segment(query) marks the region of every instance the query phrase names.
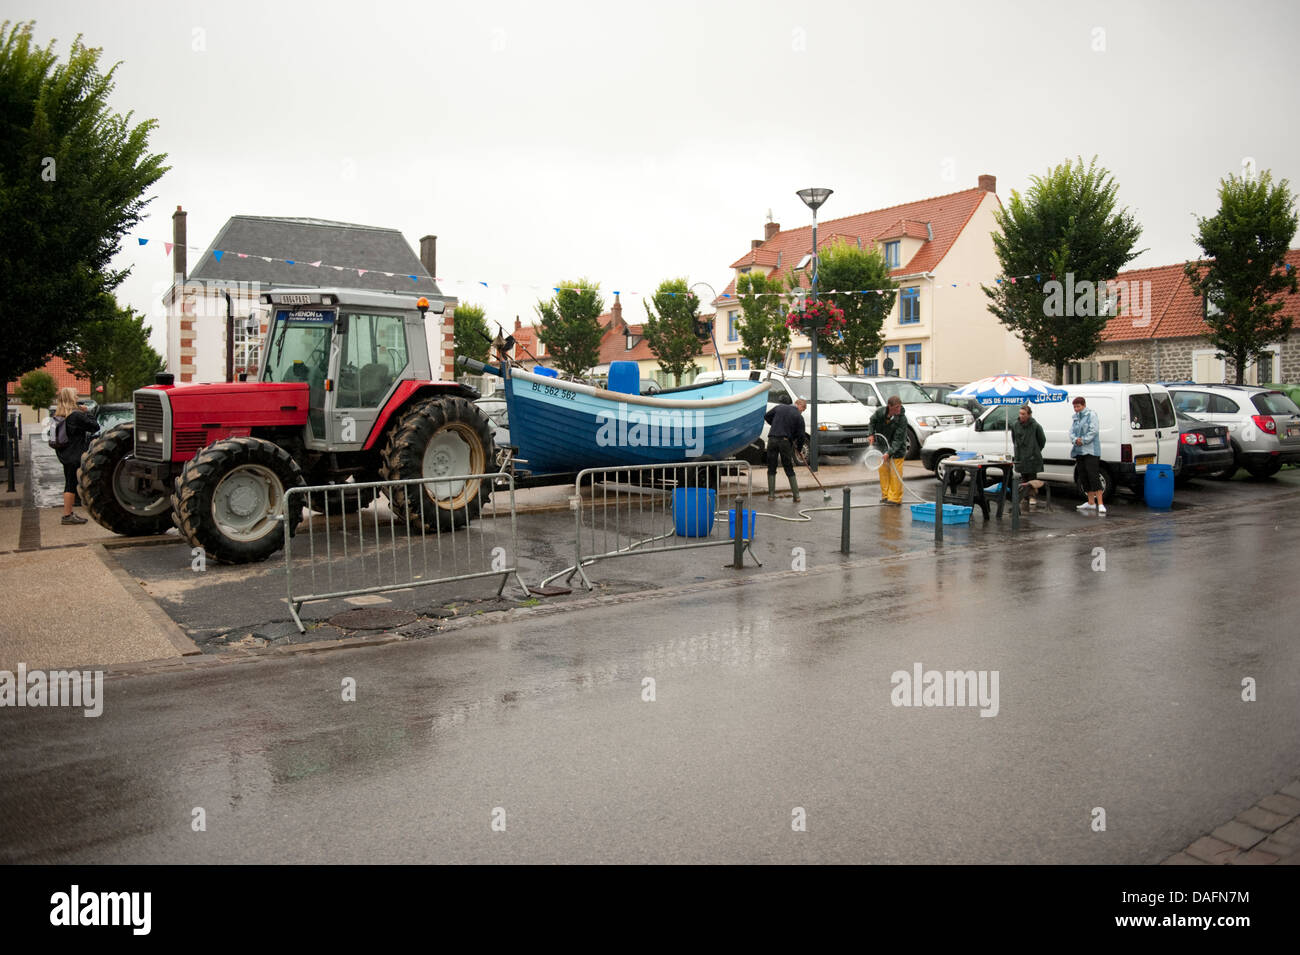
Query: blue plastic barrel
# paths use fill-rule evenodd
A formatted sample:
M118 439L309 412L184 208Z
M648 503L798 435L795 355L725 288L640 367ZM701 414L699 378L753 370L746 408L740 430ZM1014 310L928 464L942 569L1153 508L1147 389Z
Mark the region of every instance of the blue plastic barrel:
M1144 496L1148 507L1155 509L1169 509L1172 505L1174 494L1174 479L1172 466L1159 464L1148 464L1145 473Z
M675 488L673 498L673 505L676 535L684 537L706 537L711 531L715 517L716 501L716 490L711 488L697 487Z
M754 509L744 509L741 524L742 528L741 537L746 540L753 540L757 513ZM728 511L729 531L729 539L736 539L736 510L733 508Z

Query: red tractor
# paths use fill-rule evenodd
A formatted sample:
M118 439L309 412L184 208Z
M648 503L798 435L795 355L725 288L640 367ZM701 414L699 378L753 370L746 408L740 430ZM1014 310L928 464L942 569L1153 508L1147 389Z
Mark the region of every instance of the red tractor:
M494 466L491 420L473 402L478 392L455 382L431 380L424 324L427 299L352 288L271 292L261 298L273 311L257 381L173 386L169 376L134 393L135 423L118 426L96 439L82 459L79 492L88 512L104 527L123 535L159 534L175 524L185 539L215 560L234 564L266 559L282 546L286 526L292 534L303 512L285 514L286 491L291 487L480 474ZM397 517L443 530L475 519L490 493L490 480L480 479L425 486L424 501L395 487L388 502ZM330 511L359 509L374 498L365 491L330 495Z

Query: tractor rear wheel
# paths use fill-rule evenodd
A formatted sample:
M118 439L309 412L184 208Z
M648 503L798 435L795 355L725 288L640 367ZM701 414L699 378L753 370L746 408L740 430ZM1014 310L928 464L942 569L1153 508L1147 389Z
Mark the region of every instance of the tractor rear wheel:
M264 560L283 546L285 526L281 518L286 516L291 534L302 518L302 507L295 506L286 514L285 503L287 491L303 484L298 465L282 447L260 438L243 437L220 441L201 450L183 469L172 502L181 532L193 546L201 547L209 558L225 563L245 563Z
M472 402L458 397L437 397L418 402L405 412L389 437L383 456L382 477L388 481L464 476L488 473L494 461L491 419ZM422 521L428 530L462 527L477 518L491 491L490 481L482 478L425 484L421 495L413 485L393 487L388 493L391 508L396 516L418 524Z
M172 526L171 501L167 493L143 487L141 481L128 475L124 468L134 452L134 426L128 422L108 431L93 441L82 459L78 477L79 495L89 514L100 524L115 533L130 536L161 534Z

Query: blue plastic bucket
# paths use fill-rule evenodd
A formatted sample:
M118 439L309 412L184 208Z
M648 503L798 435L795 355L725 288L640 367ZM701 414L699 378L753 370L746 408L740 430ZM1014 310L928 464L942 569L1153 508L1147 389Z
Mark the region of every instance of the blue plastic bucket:
M741 538L753 541L757 511L750 509L743 510ZM729 529L729 539L736 539L736 512L734 508L728 511Z
M673 497L673 506L676 534L683 537L705 537L711 532L715 515L717 490L700 487L674 488Z
M1151 464L1146 467L1144 490L1144 497L1148 507L1155 509L1169 509L1172 505L1174 494L1174 479L1172 465Z

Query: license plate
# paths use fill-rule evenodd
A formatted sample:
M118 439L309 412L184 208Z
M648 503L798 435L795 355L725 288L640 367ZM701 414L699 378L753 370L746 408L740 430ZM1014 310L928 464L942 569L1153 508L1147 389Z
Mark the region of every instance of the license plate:
M1141 455L1136 458L1135 464L1140 465L1145 465L1154 464L1156 460L1156 455Z
M1210 447L1220 447L1224 445L1224 439L1220 437L1212 437L1207 439L1206 444Z
M1289 425L1287 429L1287 437L1291 438L1300 436L1300 426L1293 425Z
M867 443L868 438L864 437L852 438L852 443Z

